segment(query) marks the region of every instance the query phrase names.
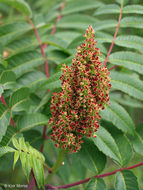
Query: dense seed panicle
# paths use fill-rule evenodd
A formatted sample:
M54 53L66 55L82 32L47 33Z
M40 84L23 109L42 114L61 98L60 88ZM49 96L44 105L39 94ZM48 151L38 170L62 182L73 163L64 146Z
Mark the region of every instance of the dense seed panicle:
M96 44L93 27L89 26L84 35L86 41L81 46L77 47L77 53L72 61L72 65L73 66L69 67L64 64L62 68L63 75L59 78L62 82L62 91L59 93L54 93L52 98L51 105L51 110L52 116L48 123L52 126L51 138L55 143L55 147L60 147L64 149L68 149L71 153L76 152L81 149L81 143L83 143L82 137L86 136L89 137L93 136L99 127L98 122L101 118L99 114L100 110L104 109L109 103L109 91L111 87L109 73L108 69L100 62L99 58L101 54L98 48L95 47Z

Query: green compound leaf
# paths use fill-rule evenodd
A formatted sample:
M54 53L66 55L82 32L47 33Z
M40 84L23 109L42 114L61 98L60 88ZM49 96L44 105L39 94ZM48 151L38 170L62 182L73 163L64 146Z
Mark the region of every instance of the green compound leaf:
M45 161L45 159L43 155L38 151L31 146L30 145L28 142L25 142L24 138L19 138L17 141L14 137L12 140L14 146L17 150L14 155L14 162L13 167L14 169L15 165L19 158L20 157L21 162L23 171L27 178L27 179L29 183L29 178L32 167L33 169L34 175L39 188L42 186L44 188L45 183L44 180L44 170L43 165Z
M141 74L143 73L143 64L142 59L143 61L143 55L136 53L135 53L128 51L124 51L126 52L121 51L121 52L112 53L109 58L109 62L115 65L118 65L126 68L137 72Z
M107 130L100 126L97 132L96 133L97 138L96 136L96 138L92 138L95 144L98 148L101 151L106 155L112 158L113 158L114 161L120 165L121 161L120 154L119 155L119 150L115 141L111 135Z
M134 134L135 130L135 126L132 119L131 118L126 110L120 105L114 101L112 101L110 100L111 105L106 107L106 109L101 112L101 117L105 120L112 122L116 127L126 133Z
M9 103L9 108L10 106L11 111L21 111L27 109L28 106L29 108L29 88L25 87L21 88L17 90L11 95Z
M48 123L48 117L46 115L39 113L33 113L29 114L22 116L19 120L17 124L18 130L19 128L21 132L22 131L28 130L36 126L43 125Z
M105 180L98 178L100 179L91 179L86 188L84 189L87 190L107 190L106 185L104 181Z
M11 115L9 110L8 110L7 106L1 103L0 104L0 140L1 142L2 138L5 134L10 121L10 115Z
M15 8L20 12L26 15L31 17L32 16L32 12L28 4L23 0L0 0L0 2L9 4L10 5Z
M84 145L83 143L82 148L78 153L78 155L83 165L93 172L94 174L98 174L104 169L106 162L106 158L104 154L98 150L93 141L87 138L84 139Z
M113 71L115 72L111 72L111 82L112 88L117 89L130 95L131 96L140 100L143 100L143 83L140 79L139 80L136 76L125 73L121 73L117 72Z
M0 85L3 85L1 87L4 89L8 89L13 88L14 85L16 80L16 76L14 72L10 71L3 71L1 75L0 76Z
M129 170L125 170L125 171L118 172L116 175L115 190L139 190L137 179L135 175L130 171Z

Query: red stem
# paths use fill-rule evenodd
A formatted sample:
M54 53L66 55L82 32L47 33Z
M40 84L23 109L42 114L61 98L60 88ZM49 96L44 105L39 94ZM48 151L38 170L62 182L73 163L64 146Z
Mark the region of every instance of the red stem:
M118 65L116 65L108 69L109 71L114 69L118 67Z
M15 127L15 124L12 118L10 120L11 125L14 127Z
M58 14L56 21L56 25L52 28L51 34L54 35L56 31L57 27L57 25L61 19L62 18L62 14L61 13L65 6L65 2L66 4L65 0L61 5L60 10L59 16Z
M1 102L7 106L7 105L3 96L3 95L2 93L0 100L1 98ZM12 118L10 120L11 125L14 127L15 127L15 124Z
M2 103L6 105L5 99L4 98L2 93L1 98Z
M33 28L35 34L38 42L40 46L41 52L41 53L43 56L43 58L47 61L44 62L45 68L45 70L47 78L49 78L48 63L47 65L48 61L46 57L46 55L44 51L44 45L43 47L42 42L39 35L36 27L33 23L31 19L28 17L27 18L28 22L30 23Z
M85 183L89 181L93 178L101 178L116 174L118 172L125 170L129 170L143 165L143 162L136 164L132 166L125 168L121 168L112 172L107 173L103 174L90 177L83 180L79 181L69 184L61 186L56 187L54 186L49 185L47 184L45 185L46 189L51 189L49 190L56 189L64 189L79 185Z
M105 67L108 61L108 59L113 48L117 34L120 26L120 22L122 17L122 9L123 9L121 6L120 13L118 21L117 27L115 31L115 33L113 39L113 40L109 49L106 59L105 60L104 65Z

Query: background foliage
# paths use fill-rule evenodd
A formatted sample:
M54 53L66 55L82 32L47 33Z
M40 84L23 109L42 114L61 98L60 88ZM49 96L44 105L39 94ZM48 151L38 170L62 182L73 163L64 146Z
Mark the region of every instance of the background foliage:
M143 106L143 30L143 4L142 0L114 0L110 1L104 0L100 1L94 0L65 0L65 7L61 9L63 1L57 0L50 1L44 0L29 0L25 1L19 0L0 0L0 72L0 96L4 97L6 104L0 102L0 184L27 184L25 176L29 179L31 168L33 169L38 185L44 187L44 169L40 169L46 165L45 170L45 176L48 174L46 166L51 167L57 158L58 152L51 140L43 139L43 126L48 124L48 121L51 116L50 111L50 104L52 92L58 92L61 88L61 83L59 79L61 75L60 69L63 63L71 65L77 46L83 42L83 34L88 25L92 25L95 31L97 46L102 51L102 62L106 57L116 29L122 3L124 4L122 12L122 18L120 22L120 28L116 39L114 47L109 57L107 67L111 69L111 80L112 88L110 94L110 99L111 105L101 112L102 119L100 129L98 130L96 139L86 139L80 152L73 154L67 154L64 161L64 165L61 166L51 183L56 186L66 184L105 172L132 165L142 161L143 151L143 120L142 116ZM88 190L97 189L110 189L122 190L126 189L130 190L143 189L143 183L142 168L137 168L132 171L126 170L103 179L92 179L89 183L74 187L71 189L84 189ZM49 72L50 78L46 77L44 66L45 58L43 58L38 41L33 30L33 25L29 22L29 18L31 18L38 31L48 62ZM44 142L43 155L38 151ZM14 119L15 127L10 122L10 118ZM47 130L47 137L50 132L50 127ZM51 32L56 25L56 32ZM112 67L116 65L118 66L113 71ZM13 171L13 162L15 168ZM50 92L46 93L49 88Z

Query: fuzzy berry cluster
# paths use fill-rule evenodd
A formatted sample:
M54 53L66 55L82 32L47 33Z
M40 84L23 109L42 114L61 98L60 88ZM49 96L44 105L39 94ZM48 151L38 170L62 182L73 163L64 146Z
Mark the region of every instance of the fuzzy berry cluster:
M64 64L62 68L63 75L59 78L62 82L62 91L59 93L54 93L52 98L51 105L51 110L52 116L48 123L52 126L52 130L51 137L54 142L56 147L60 146L61 148L70 150L70 152L77 152L81 147L81 143L83 143L82 137L85 136L89 137L93 136L99 127L98 122L100 119L99 111L105 108L105 105L109 104L109 90L111 87L109 73L106 67L105 68L98 58L101 54L98 48L95 47L96 43L93 29L90 25L84 36L86 38L84 43L79 47L77 47L77 53L72 61L72 65L71 68Z

